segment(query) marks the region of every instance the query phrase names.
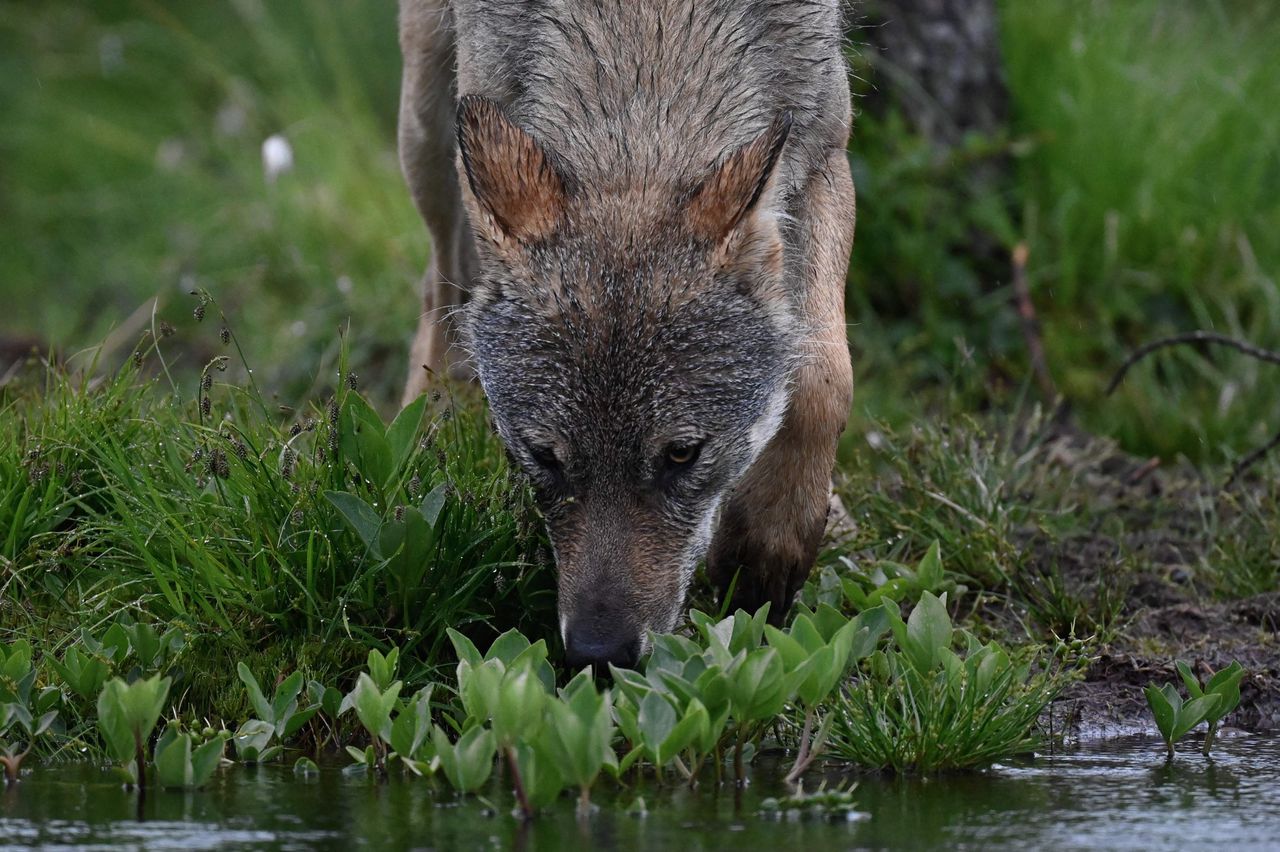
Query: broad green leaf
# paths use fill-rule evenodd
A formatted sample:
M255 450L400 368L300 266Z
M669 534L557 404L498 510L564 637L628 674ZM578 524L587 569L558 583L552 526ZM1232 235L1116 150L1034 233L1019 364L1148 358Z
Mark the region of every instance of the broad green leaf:
M180 733L169 741L162 750L158 746L154 760L157 777L161 786L168 787L193 787L191 736L186 733Z
M642 741L650 755L655 758L659 749L677 723L677 713L666 697L656 692L651 692L641 701L637 717L637 722Z
M198 747L191 754L192 777L194 786L202 786L208 783L221 761L224 751L225 742L222 736L214 736Z
M565 780L556 761L541 741L523 742L515 746L514 753L524 786L526 796L532 807L543 808L554 802L564 788Z
M397 414L386 432L386 440L390 450L392 477L400 471L411 454L418 434L427 400L426 395L420 395Z
M1206 686L1206 694L1211 694L1219 696L1221 700L1206 717L1211 724L1215 724L1238 706L1241 697L1240 690L1241 681L1245 673L1243 667L1236 661L1227 667L1214 674Z
M155 676L128 684L117 677L105 684L97 703L99 724L110 753L117 761L126 762L134 758L139 744L145 744L162 712L170 684L169 677Z
M916 580L921 590L931 591L936 589L942 584L944 577L939 542L934 540L916 568Z
M1190 697L1195 698L1201 697L1204 693L1198 679L1191 670L1189 664L1180 660L1176 662L1175 666L1187 690Z
M464 733L455 744L451 743L443 730L434 725L433 730L433 740L438 758L448 780L459 792L467 793L477 791L488 779L493 769L493 760L496 749L493 731L477 726Z
M803 646L792 636L770 625L766 625L765 633L769 646L776 649L782 659L785 670L794 671L804 664L810 657L811 651Z
M377 547L378 532L381 526L381 519L375 510L356 495L345 492L326 491L325 496L339 511L372 555L377 559L383 559Z
M1149 685L1143 689L1158 729L1166 741L1171 741L1176 719L1176 713L1163 690L1153 685Z
M449 492L449 483L441 482L427 493L423 498L419 507L419 512L429 526L434 529L444 506Z
M952 625L946 609L946 592L938 597L924 590L919 601L913 609L907 621L907 634L911 647L907 649L921 675L932 669L940 657L937 649L951 649Z
M519 655L531 647L531 642L522 634L518 630L510 629L496 638L483 659L490 660L499 660L506 666L510 666Z
M362 672L358 678L353 706L361 723L371 735L386 740L390 739L391 714L396 702L402 685L400 681L393 682L385 691L379 689L367 673Z
M364 399L357 394L348 394L340 420L340 431L339 444L345 457L356 465L362 477L379 487L386 483L393 472L391 450L381 418Z
M1173 732L1173 739L1178 740L1207 717L1221 701L1221 697L1216 694L1209 694L1187 701L1178 712Z
M543 719L543 711L547 697L546 689L533 671L526 665L508 671L502 681L497 698L497 703L493 716L493 730L500 746L509 746L523 739L532 738Z
M296 709L296 700L301 691L303 678L301 671L296 671L278 686L272 702L273 717L278 726Z
M252 707L260 719L274 725L275 717L271 703L267 701L256 679L245 663L239 662L237 666L237 673L239 678L245 686Z
M689 745L700 738L709 724L708 714L704 706L696 699L691 702L684 715L658 746L655 758L658 765L664 766Z
M470 639L452 628L447 628L446 633L452 644L459 661L469 663L474 666L480 664L484 658Z

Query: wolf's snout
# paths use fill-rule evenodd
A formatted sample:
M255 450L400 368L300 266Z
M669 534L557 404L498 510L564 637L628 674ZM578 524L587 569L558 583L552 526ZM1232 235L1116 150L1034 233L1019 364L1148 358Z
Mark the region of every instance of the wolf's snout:
M597 619L569 624L565 637L566 660L570 667L575 670L590 665L600 673L607 673L609 664L622 668L633 668L640 655L640 639L636 630L622 623L615 622L611 624Z

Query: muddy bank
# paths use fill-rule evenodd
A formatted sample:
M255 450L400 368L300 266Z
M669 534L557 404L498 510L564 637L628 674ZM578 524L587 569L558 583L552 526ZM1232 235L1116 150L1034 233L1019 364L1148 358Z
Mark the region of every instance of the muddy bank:
M1280 729L1280 590L1237 596L1225 563L1230 558L1274 577L1273 515L1275 484L1257 475L1226 492L1221 482L1190 466L1128 456L1106 442L1065 426L1040 448L1047 461L1061 467L1079 485L1081 526L1065 536L1049 536L1041 530L1029 531L1021 543L1026 556L1022 589L1051 602L1075 601L1084 624L1081 633L1093 633L1103 638L1096 659L1083 681L1070 687L1054 708L1056 729L1087 738L1155 730L1141 689L1151 683L1180 682L1173 663L1185 659L1201 677L1238 660L1246 669L1239 706L1224 723L1251 731ZM1242 555L1230 536L1254 538ZM1247 510L1262 517L1244 517Z

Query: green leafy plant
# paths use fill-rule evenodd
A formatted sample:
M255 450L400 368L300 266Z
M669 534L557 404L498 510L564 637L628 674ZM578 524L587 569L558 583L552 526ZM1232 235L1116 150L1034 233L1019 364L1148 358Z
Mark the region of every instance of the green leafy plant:
M509 632L498 638L484 657L466 637L452 630L448 633L459 656L457 672L459 694L467 716L467 727L491 723L495 746L509 767L520 811L524 818L531 818L537 805L534 799L544 801L558 793L556 764L536 745L554 675L547 661L547 649L544 640L532 643L517 632ZM526 779L520 756L538 764L538 779ZM536 796L530 797L530 784L537 784ZM523 743L528 746L521 751L516 747Z
M156 743L154 750L154 761L158 785L163 787L189 789L201 787L208 783L221 761L226 740L231 737L227 731L210 732L210 736L201 741L196 734L179 730L178 724L170 723Z
M869 572L850 571L840 579L845 600L854 612L861 612L874 608L887 601L915 604L925 591L935 595L946 593L954 600L967 589L944 571L939 541L933 540L925 554L914 568L889 560L876 561Z
M164 708L171 683L169 678L157 675L128 684L122 678L114 678L105 684L97 702L98 725L109 754L120 764L119 770L128 785L146 787L146 765L147 743Z
M870 768L922 773L990 764L999 759L1033 750L1039 741L1035 728L1038 716L1068 682L1079 662L1061 663L1055 660L1014 659L996 642L983 643L971 635L954 629L946 609L946 597L924 592L905 623L893 603L884 605L893 639L890 647L872 652L855 682L836 700L829 750L836 755ZM958 633L967 645L963 657L951 649Z
M17 780L21 764L32 748L36 739L48 731L59 714L54 705L59 697L56 689L47 688L37 693L34 689L36 673L32 663L32 647L24 640L19 640L7 645L0 643L0 763L4 768L6 781L11 783Z
M1202 751L1206 757L1210 754L1218 726L1222 718L1235 709L1240 701L1240 685L1245 673L1243 667L1236 661L1215 673L1211 671L1208 681L1203 683L1196 677L1187 663L1183 661L1177 661L1176 667L1192 699L1198 699L1207 695L1216 695L1220 700L1204 715L1208 726Z
M241 728L247 735L236 740L237 752L245 762L265 762L279 755L284 743L312 719L321 708L317 701L300 707L299 699L303 691L303 677L301 672L295 672L278 685L272 698L268 700L249 668L242 662L237 664L237 674L247 691L251 706L257 715L257 719L252 719L245 723L250 729ZM250 724L259 721L270 727L272 736L264 743L261 738L265 726ZM273 739L277 742L276 746L268 745Z
M829 606L822 603L814 613L799 612L786 632L766 624L765 632L769 645L777 649L781 657L785 676L797 679L795 701L803 710L804 718L797 757L785 780L793 785L819 754L828 734L833 715L827 714L814 736L814 723L818 708L842 681L850 664L870 655L889 624L887 612L881 608L865 610L851 621Z
M1168 759L1173 759L1175 743L1206 718L1222 700L1217 694L1204 695L1185 702L1171 683L1159 687L1149 685L1143 690L1160 733L1166 745Z
M579 810L585 810L589 805L590 789L605 766L617 767L617 758L612 746L615 729L612 719L610 692L599 692L589 671L583 671L573 678L561 692L558 700L547 702L547 719L540 738L546 754L550 755L564 783L578 787L579 793Z
M434 769L431 737L431 702L434 686L429 685L419 690L410 700L400 702L401 706L392 723L389 738L392 754L400 760L404 766L417 775L429 774Z
M52 658L49 663L71 690L83 700L92 701L98 696L111 671L110 664L101 656L88 652L83 652L73 645L67 649L61 662Z
M456 742L451 742L445 731L438 726L433 726L432 738L437 758L446 778L455 789L464 794L476 791L487 781L492 773L496 746L493 731L480 726L472 727L460 736Z
M1211 673L1209 680L1202 684L1186 662L1178 661L1176 667L1190 697L1186 702L1171 683L1158 686L1151 684L1144 688L1144 693L1158 729L1166 745L1168 759L1172 760L1177 742L1204 720L1209 724L1203 748L1204 755L1210 754L1218 723L1239 704L1240 697L1240 684L1245 672L1237 661L1216 673Z
M385 771L386 748L391 739L392 729L392 716L397 706L398 696L403 685L401 681L394 681L382 690L368 673L361 671L355 687L344 701L344 707L348 706L354 710L361 724L369 734L370 744L364 751L348 746L347 751L359 763L379 771Z

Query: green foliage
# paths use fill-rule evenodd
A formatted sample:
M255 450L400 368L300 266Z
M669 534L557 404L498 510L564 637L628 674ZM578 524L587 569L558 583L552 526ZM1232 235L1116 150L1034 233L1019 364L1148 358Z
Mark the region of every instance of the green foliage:
M877 561L868 574L852 572L842 578L841 585L846 603L856 612L868 610L888 601L913 605L924 592L951 594L952 600L965 591L965 587L946 575L943 569L939 541L933 540L915 568L887 560Z
M83 387L68 374L49 367L39 389L9 394L0 409L0 454L8 453L17 470L32 447L66 450L68 474L56 484L71 510L48 533L30 539L14 568L9 591L31 603L12 615L17 622L41 613L49 622L31 628L81 634L85 624L107 624L105 631L80 636L75 657L61 661L70 690L87 701L101 672L90 656L127 680L160 672L182 682L184 695L204 707L219 700L235 677L234 665L187 684L180 669L191 629L233 658L241 648L309 642L384 647L394 643L412 654L421 680L452 656L445 630L450 625L483 639L517 626L538 634L554 623L553 576L538 554L541 532L526 485L512 477L479 405L455 408L425 398L381 433L392 469L363 471L370 454L343 438L343 423L360 420L358 436L377 435L368 403L343 384L332 399L280 419L253 389L216 384L189 400L140 377L131 363L113 377ZM327 494L377 513L376 538L366 539ZM216 398L219 416L204 416L204 403ZM151 343L142 352L158 360L160 351Z
M154 751L154 761L158 783L161 787L190 789L202 787L211 779L222 759L225 743L230 735L224 731L215 733L202 742L193 733L180 731L177 725L170 723L156 744Z
M591 787L605 766L616 767L618 762L612 746L615 730L612 718L610 692L599 692L588 670L574 677L561 693L561 700L547 702L548 717L539 740L543 747L543 753L550 756L563 782L579 788L581 801L586 802Z
M1171 683L1158 687L1153 684L1144 688L1144 693L1158 729L1166 744L1168 756L1172 760L1175 744L1203 720L1209 725L1202 752L1209 756L1219 722L1240 703L1240 685L1245 673L1238 661L1211 675L1207 682L1201 683L1186 662L1178 661L1176 667L1191 699L1185 702Z
M268 700L249 668L242 662L237 664L237 674L246 689L251 707L258 716L243 723L233 740L239 757L244 762L266 762L280 755L283 743L295 734L314 717L322 705L317 701L300 707L299 700L303 692L303 674L296 671L278 685L272 698ZM273 740L279 744L272 745Z
M36 673L32 663L32 647L24 640L19 640L7 645L0 643L0 764L4 767L6 783L16 782L21 764L37 738L49 731L58 715L55 705L59 697L57 690L49 688L38 691L34 688Z
M50 664L67 685L79 696L86 701L96 698L110 673L110 666L103 658L80 650L74 646L67 648L62 661L50 660Z
M1174 752L1174 744L1208 716L1222 700L1217 694L1202 695L1184 703L1173 684L1166 684L1161 687L1149 685L1143 689L1158 729L1165 741L1170 759Z
M145 787L146 755L147 743L164 709L171 682L169 678L156 675L129 683L119 678L114 678L106 683L98 699L97 710L98 725L109 755L121 765L120 770L127 783Z
M1031 660L1015 660L996 642L985 643L954 629L942 598L925 592L905 623L892 604L884 606L894 642L870 655L862 673L836 704L829 749L834 755L869 768L922 773L985 765L1033 749L1039 741L1034 729L1039 715L1065 685L1071 674L1051 661L1041 661L1041 671L1033 672ZM951 648L958 634L965 636L966 650L962 658Z
M461 793L475 792L487 781L492 772L496 745L495 737L491 730L478 726L471 728L461 735L456 743L450 742L448 735L436 725L433 730L433 742L437 758L450 784Z

